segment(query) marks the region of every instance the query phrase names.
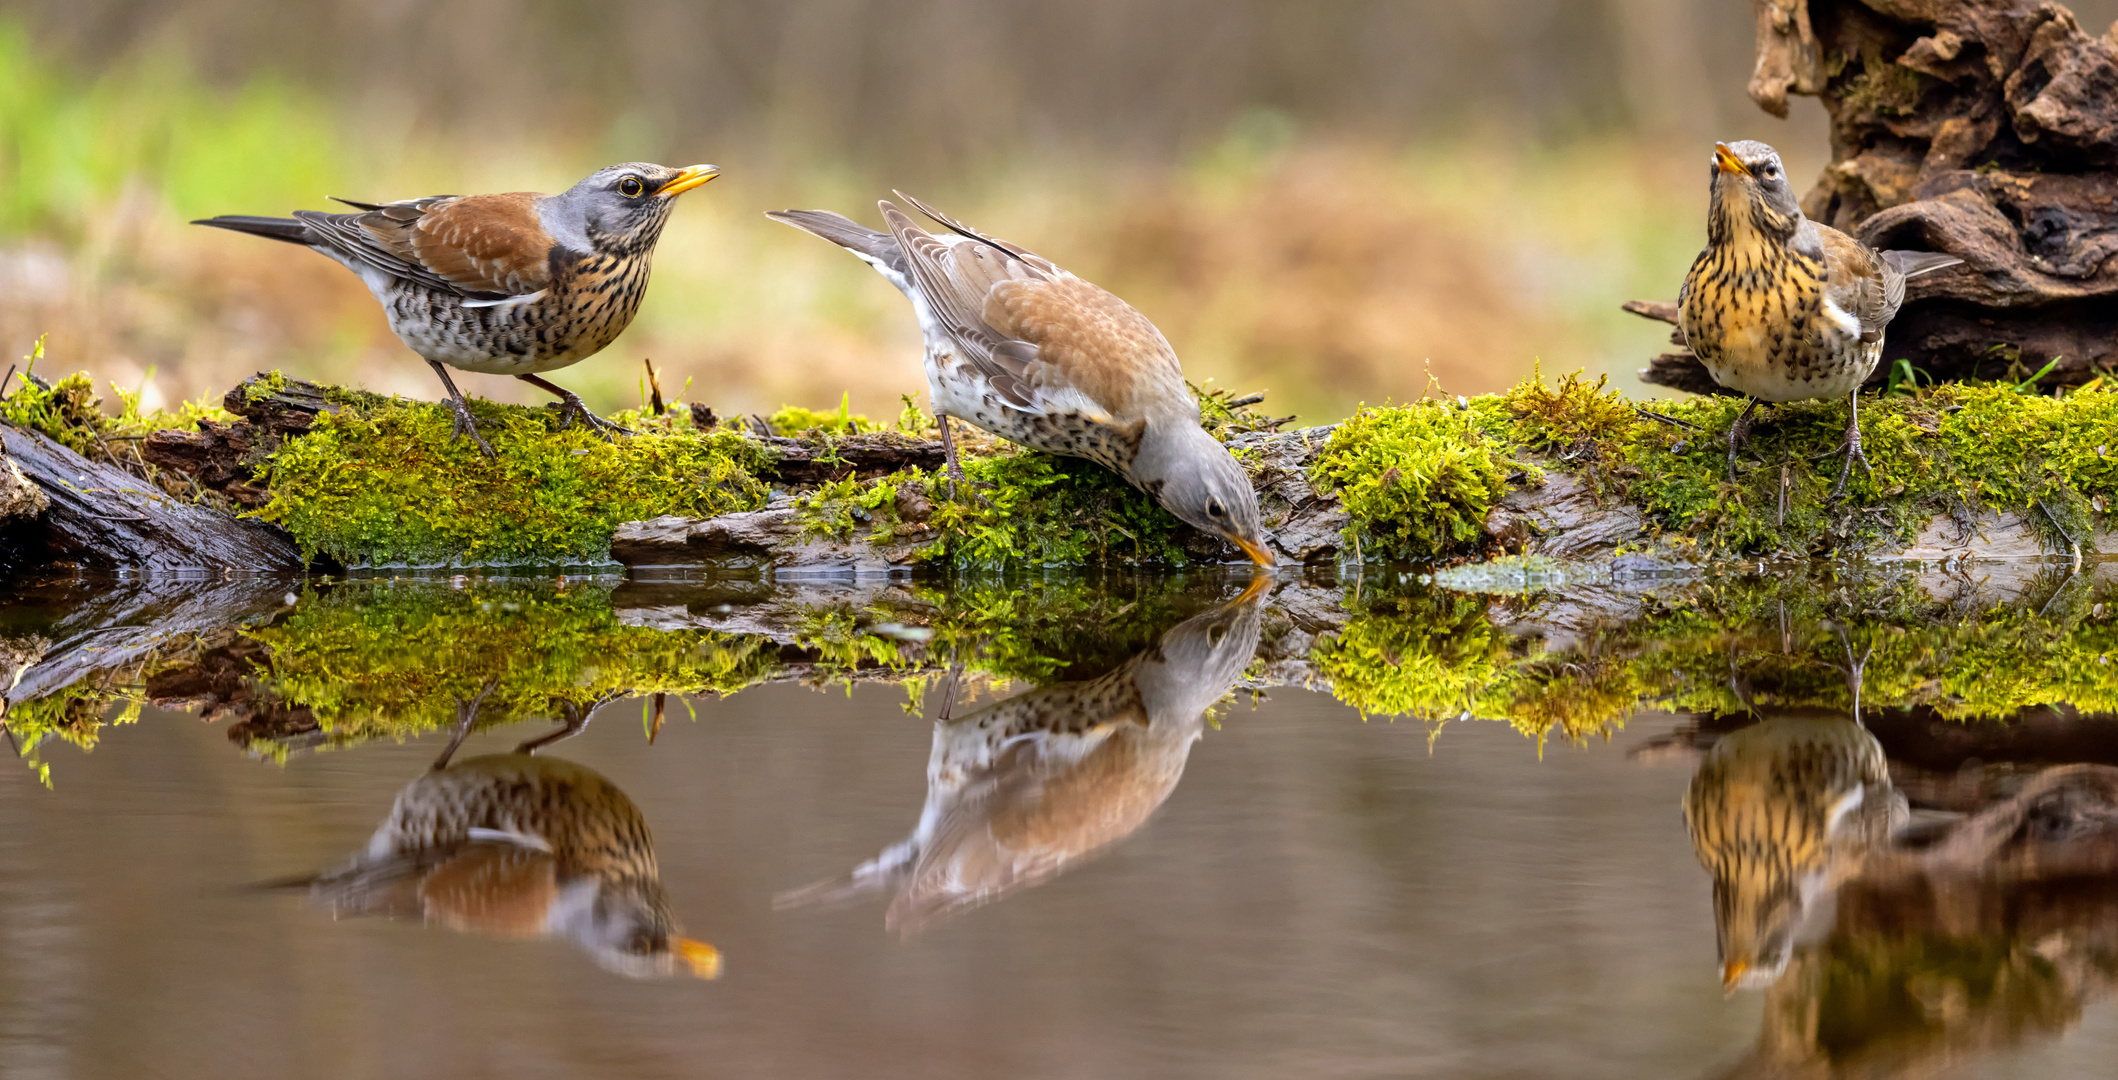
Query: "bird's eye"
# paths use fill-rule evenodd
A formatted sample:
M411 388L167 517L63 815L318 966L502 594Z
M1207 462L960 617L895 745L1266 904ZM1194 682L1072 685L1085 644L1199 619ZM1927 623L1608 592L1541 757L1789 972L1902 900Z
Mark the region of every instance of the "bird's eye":
M648 955L655 951L656 943L654 936L649 933L642 932L632 935L625 947L627 952L633 955L640 956Z
M1217 499L1209 500L1207 511L1208 515L1217 519L1226 516L1225 506Z
M638 176L627 175L620 180L617 188L620 194L628 198L637 197L644 192L644 184Z

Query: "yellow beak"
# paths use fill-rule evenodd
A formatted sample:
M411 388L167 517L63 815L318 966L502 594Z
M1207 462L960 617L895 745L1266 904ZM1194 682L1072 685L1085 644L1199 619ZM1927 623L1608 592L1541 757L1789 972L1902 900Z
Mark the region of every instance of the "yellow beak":
M673 197L705 184L720 174L718 167L710 164L702 164L685 168L674 178L658 190L656 194L662 197Z
M684 937L677 937L671 940L671 948L689 968L693 975L702 979L715 979L719 975L722 964L720 955L714 947L704 942Z
M1249 558L1260 567L1270 568L1276 566L1276 558L1271 552L1260 544L1249 541L1242 538L1232 538L1234 543L1242 549Z
M1750 965L1742 961L1732 961L1723 965L1722 975L1725 994L1734 994L1742 977L1750 970Z
M1715 149L1716 165L1721 173L1728 174L1750 175L1750 171L1734 154L1728 145L1724 143L1716 143Z
M1244 590L1231 604L1240 604L1249 602L1263 595L1275 584L1275 580L1270 574L1255 574Z

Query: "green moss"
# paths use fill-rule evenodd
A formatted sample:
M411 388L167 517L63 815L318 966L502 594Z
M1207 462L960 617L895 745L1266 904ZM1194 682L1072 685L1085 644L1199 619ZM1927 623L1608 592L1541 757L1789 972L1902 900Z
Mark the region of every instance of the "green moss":
M1429 400L1405 406L1374 409L1364 407L1333 430L1328 444L1311 469L1311 481L1319 491L1337 494L1354 521L1345 538L1364 558L1421 559L1472 549L1484 542L1484 519L1507 490L1509 475L1520 470L1505 446L1488 435L1479 413L1455 404Z
M1845 80L1839 92L1842 102L1855 113L1865 112L1880 116L1900 117L1911 116L1917 111L1921 95L1920 74L1877 54L1864 54L1861 70Z
M622 522L668 515L704 516L762 507L766 490L754 475L765 459L761 445L737 433L641 430L636 436L607 441L576 425L566 432L552 432L551 411L472 401L473 413L498 456L489 460L467 439L450 439L452 416L443 406L390 400L346 407L320 417L312 433L284 444L260 470L274 497L259 515L288 529L309 557L325 556L348 565L423 564L557 564L605 561L610 537Z
M44 342L40 339L24 359L24 368L0 392L13 388L0 402L0 421L43 434L93 461L118 464L153 476L155 471L140 459L135 441L154 430L196 430L200 419L228 420L230 415L217 407L201 404L181 406L173 411L141 411L139 390L129 391L111 384L120 406L115 415L105 411L91 376L85 370L50 383L35 375L36 364L44 358Z
M567 706L589 706L630 693L727 694L767 677L777 664L776 651L760 638L701 631L664 632L624 625L613 608L608 586L578 585L562 589L527 583L477 583L461 589L433 581L353 583L306 593L286 618L249 634L269 650L269 663L254 674L263 689L288 705L308 708L335 744L348 744L383 737L399 739L454 724L459 704L484 696L478 712L480 727L560 716Z
M862 415L850 413L849 395L843 397L839 410L832 414L791 405L782 408L767 418L776 435L793 437L811 433L842 436L880 431L882 427Z

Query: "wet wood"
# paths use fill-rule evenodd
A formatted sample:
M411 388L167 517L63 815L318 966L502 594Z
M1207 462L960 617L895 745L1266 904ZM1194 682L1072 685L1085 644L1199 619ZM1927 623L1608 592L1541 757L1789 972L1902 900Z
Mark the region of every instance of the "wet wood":
M122 570L156 574L230 570L290 573L302 571L304 563L291 538L277 528L169 495L144 479L115 466L92 462L61 444L38 433L0 423L0 452L40 491L49 504L41 513L0 526L0 575L44 568Z
M1994 0L1757 0L1757 56L1749 93L1764 110L1785 117L1790 93L1819 97L1830 117L1832 161L1802 201L1806 215L1879 247L1945 251L1966 262L1916 279L1886 336L1885 362L1871 379L1879 384L1900 357L1939 380L2027 378L2056 360L2045 385L2081 385L2118 364L2118 144L2118 33L2087 30L2060 4ZM1718 389L1678 336L1676 350L1655 357L1642 380L1696 393ZM1647 317L1673 321L1665 305L1636 301L1625 308Z

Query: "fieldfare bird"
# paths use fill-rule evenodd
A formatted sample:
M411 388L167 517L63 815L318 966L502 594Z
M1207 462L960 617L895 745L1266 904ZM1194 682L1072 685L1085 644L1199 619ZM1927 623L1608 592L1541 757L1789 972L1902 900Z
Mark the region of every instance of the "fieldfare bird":
M574 364L608 346L632 321L648 283L652 253L677 197L720 174L712 164L677 168L626 162L600 170L558 196L530 192L425 198L379 204L340 199L359 213L296 212L293 218L222 216L193 222L307 246L335 259L359 275L383 306L394 334L431 364L448 393L456 434L468 434L484 453L493 456L446 368L515 376L561 398L562 430L576 418L604 433L624 430L594 415L579 397L536 374Z
M1256 496L1247 476L1225 447L1205 431L1172 347L1148 319L1117 297L1021 247L979 234L898 191L899 196L950 231L931 235L886 199L879 204L889 232L875 231L829 211L780 211L767 215L838 244L872 266L909 298L923 330L930 395L941 429L952 484L963 483L949 422L952 417L1024 446L1101 463L1152 496L1179 519L1239 546L1258 565L1274 565L1262 533Z
M1962 262L1955 257L1931 253L1875 250L1837 230L1805 219L1776 151L1760 141L1717 143L1711 181L1708 244L1689 269L1679 300L1682 329L1688 345L1718 383L1750 398L1729 433L1728 473L1733 480L1736 451L1757 404L1848 396L1852 413L1846 435L1846 461L1832 495L1842 492L1855 459L1865 465L1858 424L1858 391L1881 359L1884 330L1903 302L1906 279Z
M1766 719L1721 737L1704 758L1683 801L1684 816L1698 859L1712 877L1715 921L1724 988L1756 989L1771 984L1786 969L1797 937L1818 898L1834 890L1857 865L1859 852L1887 841L1907 817L1906 798L1893 788L1881 746L1869 732L1847 713L1824 710L1767 710Z
M340 869L288 884L308 884L312 902L338 915L417 917L449 929L520 938L559 936L570 939L607 970L635 978L667 976L681 969L705 979L717 976L721 960L712 946L680 935L662 886L647 824L636 805L610 781L581 765L520 750L438 766L404 788L367 846Z
M925 805L913 834L844 876L780 895L776 907L835 902L886 889L897 891L885 914L885 927L909 936L936 921L1040 883L1135 833L1172 793L1203 730L1204 712L1228 692L1255 654L1269 578L1261 575L1235 601L1174 626L1151 648L1096 679L1037 688L955 719L944 711L933 732Z

